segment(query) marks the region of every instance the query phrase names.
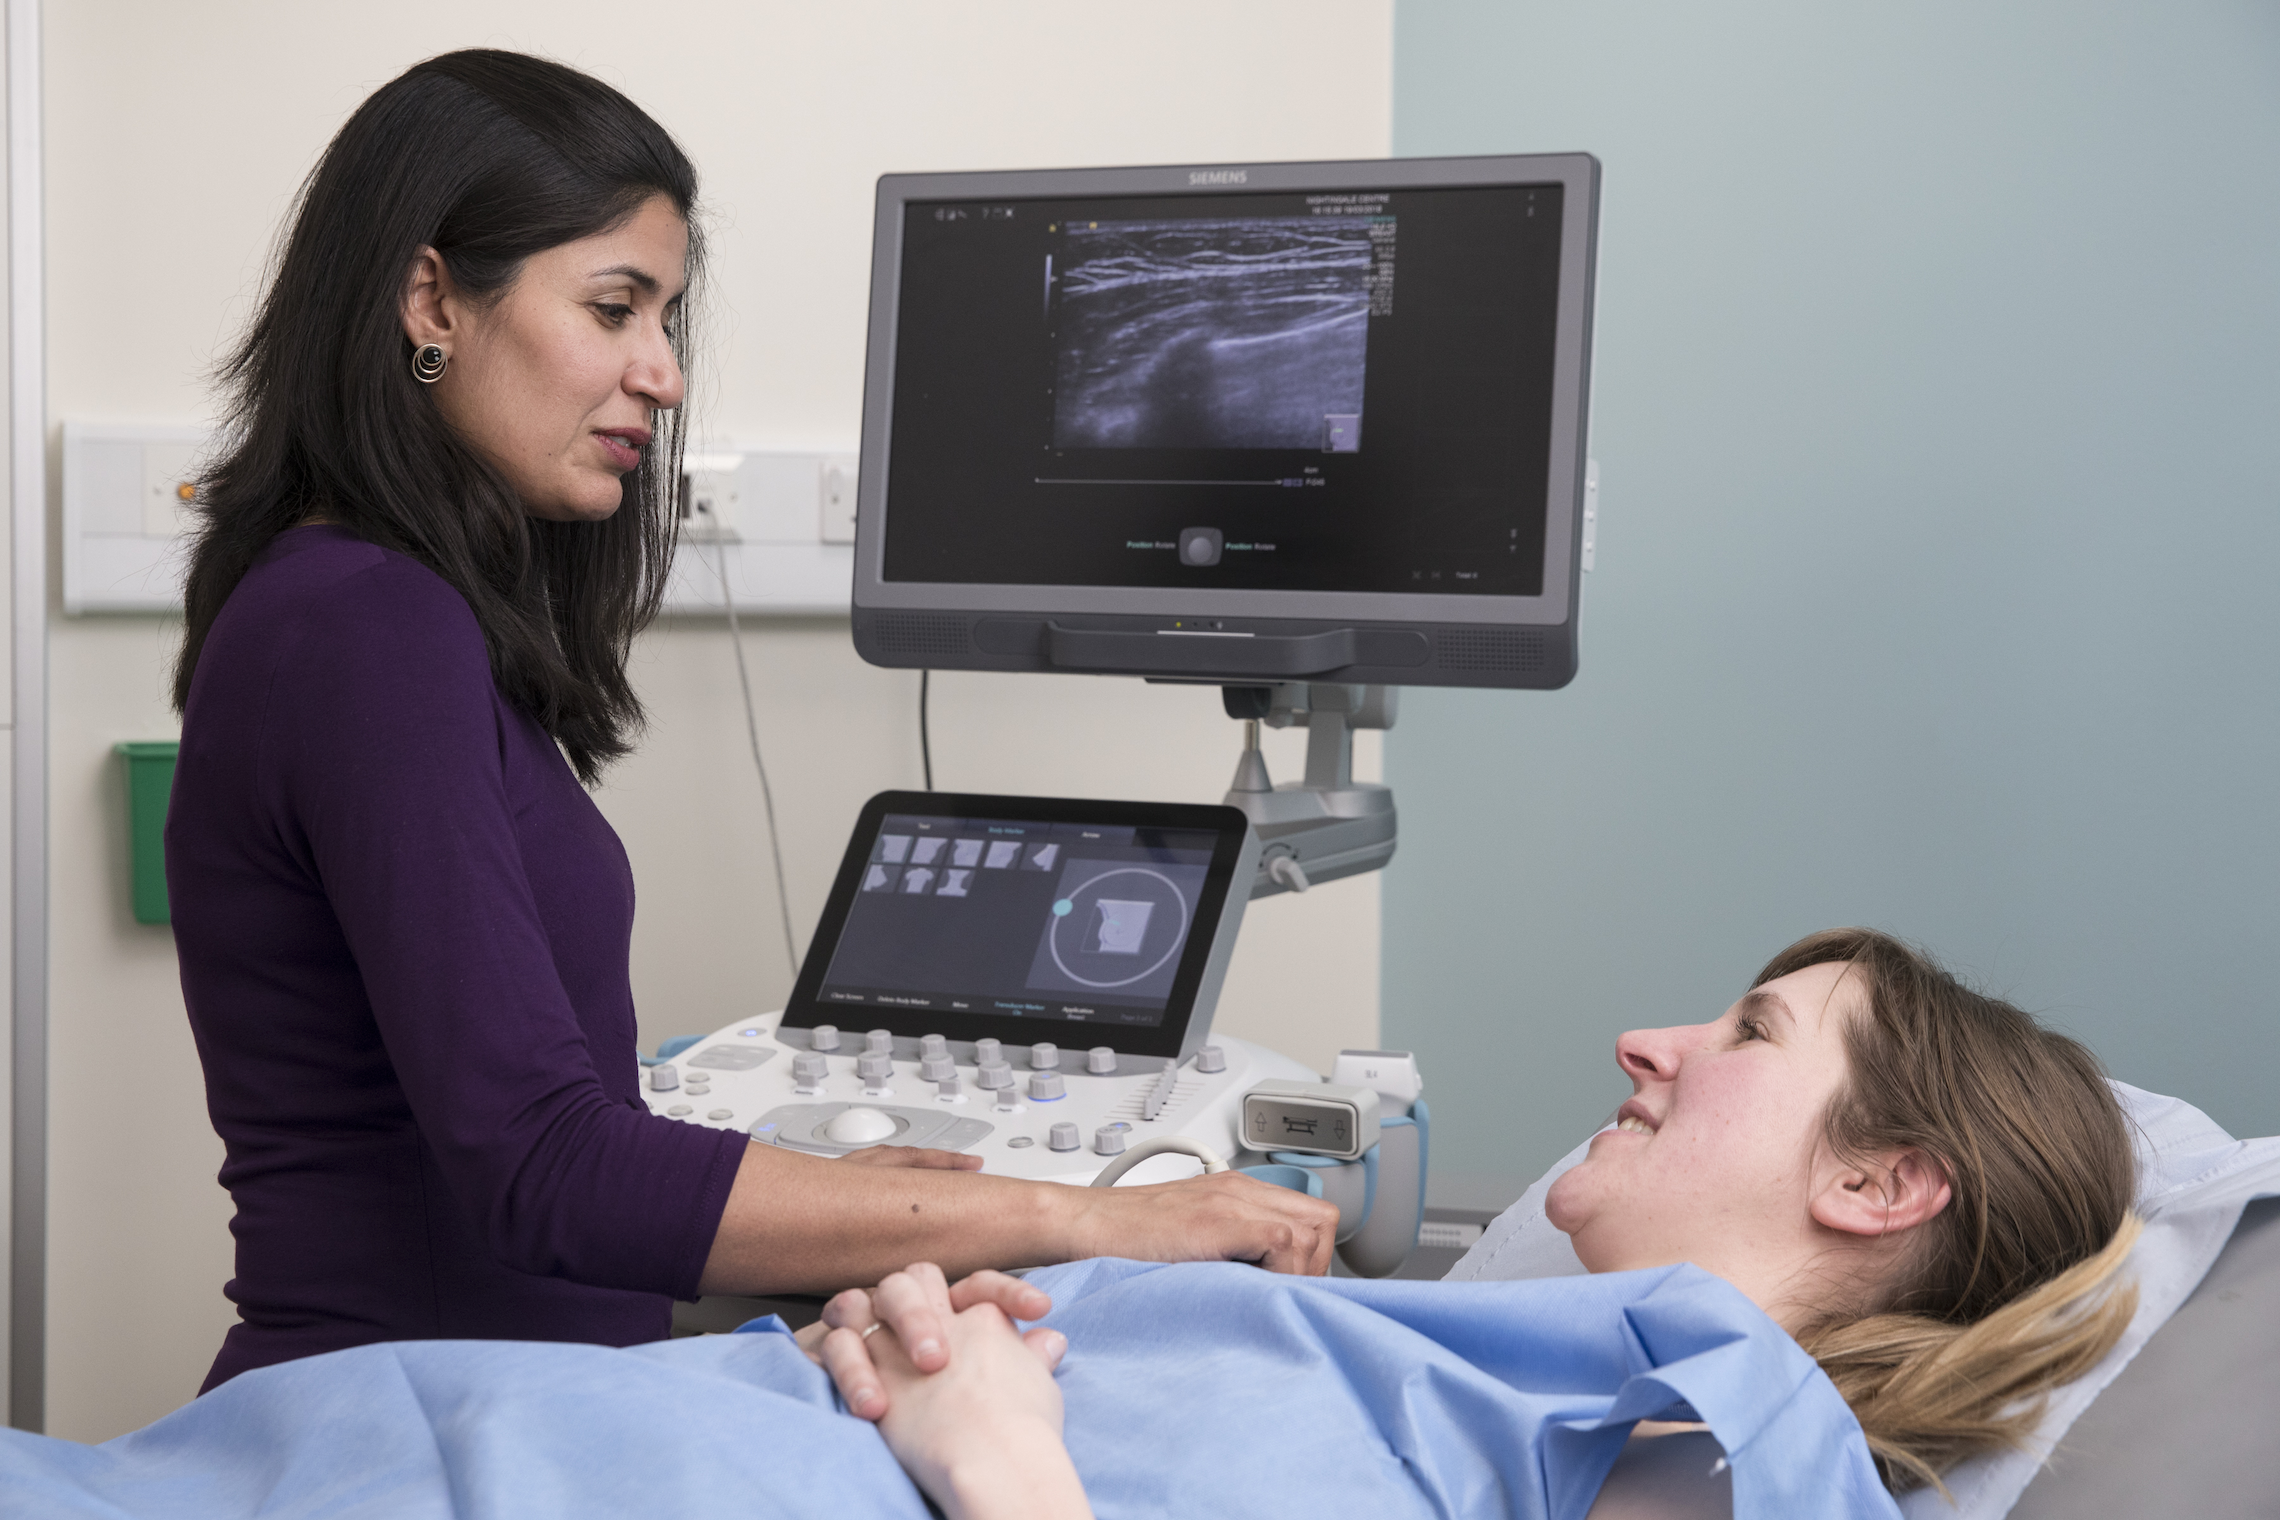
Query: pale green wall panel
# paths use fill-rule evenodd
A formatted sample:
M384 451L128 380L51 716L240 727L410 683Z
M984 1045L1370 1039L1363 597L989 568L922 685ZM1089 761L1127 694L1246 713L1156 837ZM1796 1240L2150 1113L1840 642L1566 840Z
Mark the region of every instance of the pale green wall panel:
M1432 1089L1444 1197L1513 1192L1621 1100L1611 1041L1620 1028L1712 1018L1778 946L1815 927L1861 921L1902 933L2090 1041L2120 1077L2188 1097L2240 1134L2278 1132L2280 774L2280 5L2202 0L2149 4L1404 3L1396 11L1396 147L1403 155L1588 149L1605 161L1595 449L1603 473L1599 568L1586 582L1580 677L1563 693L1411 692L1387 748L1404 838L1386 883L1385 1039L1420 1050Z

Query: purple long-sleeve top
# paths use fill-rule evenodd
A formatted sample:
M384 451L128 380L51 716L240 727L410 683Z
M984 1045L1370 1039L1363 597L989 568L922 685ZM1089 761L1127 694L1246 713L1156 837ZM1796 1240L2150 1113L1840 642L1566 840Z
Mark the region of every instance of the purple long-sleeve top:
M225 1291L240 1309L205 1386L258 1366L358 1344L410 1338L510 1338L631 1344L667 1334L671 1297L694 1297L745 1138L650 1116L640 1100L629 962L634 886L622 845L542 728L498 693L470 606L430 569L331 526L283 533L236 587L208 635L192 682L166 836L167 877L182 980L235 1210L236 1274Z

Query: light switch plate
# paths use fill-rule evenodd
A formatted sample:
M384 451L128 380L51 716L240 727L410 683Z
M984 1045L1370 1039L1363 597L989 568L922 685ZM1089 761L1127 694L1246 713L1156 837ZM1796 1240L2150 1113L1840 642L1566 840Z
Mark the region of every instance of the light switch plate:
M198 425L67 423L63 427L63 584L65 612L74 615L93 612L166 612L180 609L184 532L194 521L179 489L190 482L211 430Z

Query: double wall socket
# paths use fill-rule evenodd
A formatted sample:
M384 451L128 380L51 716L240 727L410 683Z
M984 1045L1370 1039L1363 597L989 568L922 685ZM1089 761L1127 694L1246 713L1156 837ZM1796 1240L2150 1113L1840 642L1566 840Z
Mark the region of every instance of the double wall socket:
M855 459L853 455L736 451L709 447L689 450L684 459L683 535L694 543L853 544Z

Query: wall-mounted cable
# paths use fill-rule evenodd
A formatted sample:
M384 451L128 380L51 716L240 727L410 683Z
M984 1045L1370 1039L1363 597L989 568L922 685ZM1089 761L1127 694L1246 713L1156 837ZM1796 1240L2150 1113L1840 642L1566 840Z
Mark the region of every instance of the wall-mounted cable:
M796 979L800 964L790 913L781 847L771 788L758 735L756 713L741 636L741 630L726 569L725 546L717 539L712 546L735 658L750 749L762 792L769 847L777 889L781 926L790 972Z

